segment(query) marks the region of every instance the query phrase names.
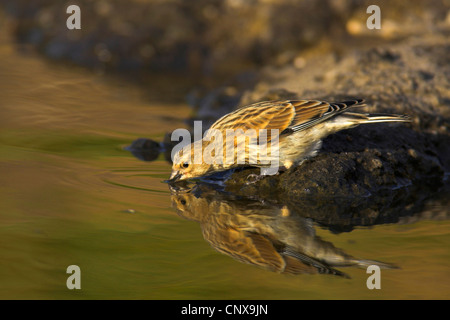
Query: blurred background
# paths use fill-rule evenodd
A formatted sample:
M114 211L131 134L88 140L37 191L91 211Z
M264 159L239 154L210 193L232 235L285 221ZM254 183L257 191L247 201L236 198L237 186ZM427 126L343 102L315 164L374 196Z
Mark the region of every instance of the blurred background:
M212 0L180 1L175 0L159 1L155 0L115 1L100 0L96 1L62 1L40 0L30 2L1 0L3 10L8 19L7 28L17 43L31 47L44 56L55 61L66 61L98 71L140 75L151 73L179 73L189 77L194 84L200 78L220 79L223 75L233 75L268 65L302 64L302 56L309 52L341 52L351 48L376 45L382 42L395 42L409 36L434 32L450 24L448 10L449 4L447 0L415 1L393 1L333 0L309 1L281 0ZM73 3L81 8L82 30L69 30L65 27L68 16L65 9ZM379 5L382 15L382 29L370 31L366 26L366 21L370 15L365 10L372 4Z
M160 299L309 299L335 298L376 299L381 298L446 299L450 298L448 196L424 195L414 215L398 217L388 223L358 225L350 232L336 232L317 226L316 233L353 256L390 262L401 266L402 270L389 270L382 274L383 290L367 290L365 270L346 270L352 280L337 279L327 276L285 276L242 264L214 251L204 240L197 223L181 219L173 210L169 189L161 181L169 177L171 166L161 152L169 131L190 125L192 119L201 118L211 121L239 105L268 97L302 95L306 98L332 97L344 94L361 95L378 102L377 110L412 114L416 132L427 131L424 147L417 146L417 152L432 174L448 180L450 152L448 120L450 116L450 1L280 0L110 0L61 1L43 0L0 0L0 257L0 299L97 299L101 298ZM154 142L151 162L140 161L123 149L141 136ZM67 290L65 268L74 264L81 267L82 290ZM381 30L369 30L366 26L368 6L374 4L381 8ZM78 5L81 10L81 30L69 30L66 25L68 5Z

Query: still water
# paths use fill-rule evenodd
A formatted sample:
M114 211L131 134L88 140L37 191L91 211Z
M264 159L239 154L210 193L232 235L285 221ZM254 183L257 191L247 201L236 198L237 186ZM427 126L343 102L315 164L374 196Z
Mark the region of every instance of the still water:
M267 255L251 265L247 258L232 256L229 245L216 241L224 225L253 223L254 216L265 227L277 222L280 216L293 217L290 212L299 209L257 200L239 201L214 189L204 190L196 196L183 190L172 190L162 181L170 176L171 167L162 155L153 162L141 162L123 149L139 136L161 141L167 131L186 126L183 120L190 115L190 110L169 79L156 79L150 88L141 88L117 79L110 79L71 67L51 64L29 53L21 53L3 36L0 46L0 285L0 299L351 299L450 299L450 240L447 197L443 196L424 202L420 211L395 223L383 223L369 227L357 226L350 232L333 232L310 219L289 220L289 226L307 230L311 236L304 239L320 247L325 244L357 258L381 261L394 264L401 269L381 269L381 289L369 290L366 285L368 275L365 268L349 267L335 267L349 277L332 275L280 273L276 263L267 269ZM68 290L66 268L75 264L81 268L81 290Z

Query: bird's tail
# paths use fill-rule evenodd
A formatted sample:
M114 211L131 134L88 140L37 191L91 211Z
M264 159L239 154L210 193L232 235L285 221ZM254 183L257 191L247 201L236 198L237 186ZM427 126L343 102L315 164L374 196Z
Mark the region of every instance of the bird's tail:
M382 269L400 269L400 267L394 264L388 263L372 260L363 260L355 259L354 261L353 259L353 264L361 268L366 268L372 265L375 265L381 268Z
M411 122L411 120L408 116L391 114L374 114L362 113L350 112L346 112L338 116L337 116L331 125L331 128L336 132L343 129L347 129L355 127L361 124L365 124L387 122Z
M410 117L404 115L386 114L372 114L362 113L346 112L340 116L341 120L345 119L350 122L353 122L357 124L369 123L390 122L411 122Z

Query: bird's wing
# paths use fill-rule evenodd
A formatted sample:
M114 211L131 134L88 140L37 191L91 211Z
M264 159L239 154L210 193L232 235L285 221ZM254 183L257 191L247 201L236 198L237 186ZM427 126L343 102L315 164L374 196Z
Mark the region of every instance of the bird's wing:
M216 129L222 131L230 129L233 130L241 129L245 131L251 129L259 130L260 129L277 129L282 131L289 127L295 116L295 110L290 103L284 103L281 101L268 101L254 104L243 107L222 117L213 124L210 129Z
M356 99L347 101L331 103L315 100L289 101L293 106L295 110L295 116L292 122L286 130L285 133L294 132L304 130L344 112L352 106L357 105L362 106L363 100L361 99Z
M285 266L285 262L281 255L276 250L270 240L261 235L233 228L218 228L216 226L211 230L206 230L209 226L204 226L203 233L205 240L208 241L213 248L220 252L230 256L238 261L263 267L270 270L279 272L283 270Z
M244 130L253 129L257 130L264 129L268 130L273 129L277 129L280 133L288 133L303 130L343 112L351 106L362 103L361 99L335 103L331 103L315 100L295 100L269 101L257 103L243 107L233 112L222 117L213 124L210 129L216 129L221 131L241 129Z
M218 251L230 256L238 261L259 266L276 272L292 274L314 273L329 274L348 277L346 274L327 265L313 258L299 252L287 246L280 251L276 249L273 242L263 235L252 232L230 228L214 229L214 236L210 233L204 235L206 240Z

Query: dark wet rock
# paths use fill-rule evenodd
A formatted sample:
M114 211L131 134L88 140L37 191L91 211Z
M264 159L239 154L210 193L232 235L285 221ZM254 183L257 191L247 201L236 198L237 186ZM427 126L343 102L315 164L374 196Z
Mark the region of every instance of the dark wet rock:
M376 142L371 141L371 147L358 146L346 139L346 135L361 137L356 130L355 134L343 133L338 136L330 139L335 141L331 147L327 147L328 141L319 155L306 161L300 165L278 175L266 177L258 181L249 184L247 177L251 174L260 174L260 170L255 168L241 171L233 174L226 184L229 191L242 195L249 194L257 194L266 196L277 192L283 194L289 199L308 196L319 197L367 197L371 195L383 193L387 191L418 184L437 188L443 184L444 174L444 168L437 154L427 153L427 149L420 151L420 145L413 143L421 140L412 138L407 145L405 138L398 142L402 146L382 148L382 143L377 147ZM338 141L339 137L344 139Z
M269 177L248 185L245 178L249 172L259 173L258 168L252 171L235 173L228 183L229 189L241 194L268 192L275 189L291 198L310 196L364 197L386 191L418 184L437 188L442 185L446 172L450 172L450 90L450 66L448 59L450 52L449 30L445 29L435 33L413 37L394 45L390 44L366 49L356 49L338 58L333 53L315 56L307 60L303 69L299 70L290 64L276 68L269 67L262 71L261 79L253 89L244 93L240 105L267 99L274 94L282 98L304 98L334 101L349 98L364 98L368 105L360 110L364 112L406 114L412 118L412 124L369 124L337 133L326 138L318 156L306 161L300 166L274 177Z
M377 192L367 193L367 186L361 186L358 181L350 181L343 179L337 181L333 174L330 180L326 180L323 175L313 181L307 181L302 185L295 179L301 179L310 173L311 169L306 170L310 172L305 173L295 168L293 173L286 173L278 177L269 177L258 184L246 185L246 177L249 172L258 172L252 169L236 173L225 185L222 192L254 201L274 203L287 206L294 213L302 217L309 218L323 227L337 233L350 231L359 226L370 226L388 223L406 223L424 219L448 219L449 211L445 209L448 203L448 185L444 185L439 181L432 181L426 180L424 184L419 183L388 188L383 188L377 184L373 187ZM349 172L353 173L353 169L349 167ZM335 187L342 190L330 190ZM421 214L425 210L428 214Z
M255 210L256 214L263 207L286 207L292 215L310 219L319 225L336 233L352 231L355 227L370 226L389 223L408 223L424 219L431 220L437 220L448 219L450 211L444 209L448 206L448 196L449 187L439 188L438 186L412 185L400 188L380 190L378 193L361 197L351 196L347 197L330 195L326 196L303 195L293 195L287 192L273 192L277 188L278 179L270 178L264 182L266 189L250 187L241 190L235 185L224 185L199 181L195 183L184 181L169 186L172 194L181 194L189 192L191 196L200 200L204 199L208 202L215 201L229 203L241 203L243 208L247 208L248 212ZM198 209L197 213L201 212L206 215L211 208L202 210ZM252 170L245 170L234 174L235 178L245 171Z
M444 199L446 194L448 194L448 190L441 189L436 186L415 185L389 190L380 191L376 194L366 197L344 197L322 196L316 197L312 196L293 197L281 200L294 212L300 216L310 218L323 227L335 233L346 232L350 231L359 226L371 226L380 224L395 223L405 223L417 221L424 219L429 220L437 220L448 219L449 215L449 211L444 209L446 202ZM429 212L428 216L421 213L425 211ZM437 209L430 213L434 205Z
M133 141L131 145L124 148L126 150L130 152L137 158L143 161L153 161L157 159L159 155L163 150L163 146L159 143L153 140L145 138L139 138Z

